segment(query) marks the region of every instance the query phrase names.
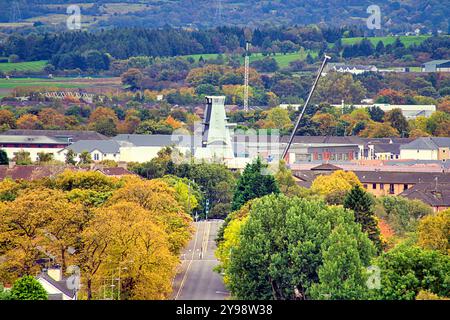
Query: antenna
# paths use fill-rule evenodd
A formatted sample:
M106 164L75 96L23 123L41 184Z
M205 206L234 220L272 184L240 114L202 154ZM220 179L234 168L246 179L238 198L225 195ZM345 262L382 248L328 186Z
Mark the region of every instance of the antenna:
M220 24L221 24L222 18L222 0L216 0L217 2L215 14L215 20Z
M249 54L248 56L249 48L249 43L247 40L246 44L245 57L245 67L244 74L245 72L244 79L244 111L247 112L248 112L249 108Z
M11 5L11 16L10 21L14 23L15 22L17 22L22 19L22 18L19 1L13 1Z
M301 120L307 107L316 87L324 68L327 63L327 61L332 58L330 57L325 54L324 59L318 73L316 78L310 91L306 101L300 114L298 118L295 126L293 130L288 143L284 151L283 152L281 159L285 159L291 145L296 132L297 132Z

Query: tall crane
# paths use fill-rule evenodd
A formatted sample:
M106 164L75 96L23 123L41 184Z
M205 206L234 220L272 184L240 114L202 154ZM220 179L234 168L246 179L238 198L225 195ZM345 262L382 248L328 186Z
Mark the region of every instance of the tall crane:
M244 74L245 72L244 79L244 111L248 113L249 107L249 54L248 56L249 50L249 43L247 40L246 44L244 68Z
M307 98L300 114L295 125L294 129L291 134L290 138L282 154L282 155L281 159L285 159L293 140L296 132L297 132L301 120L309 103L312 96L314 92L318 82L326 65L328 61L332 57L325 55L321 66L315 80Z

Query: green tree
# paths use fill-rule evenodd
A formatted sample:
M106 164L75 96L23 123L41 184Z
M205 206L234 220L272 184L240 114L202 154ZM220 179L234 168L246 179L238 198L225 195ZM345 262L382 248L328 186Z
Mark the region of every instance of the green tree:
M9 161L7 154L5 151L0 149L0 165L8 165Z
M353 213L339 206L327 206L323 201L307 200L296 197L290 198L283 195L276 195L272 194L255 200L252 204L247 222L240 227L238 245L232 248L228 266L224 271L229 281L228 287L235 298L242 299L256 300L279 299L307 299L311 297L309 291L313 285L319 281L318 269L323 263L323 255L322 244L327 240L330 244L336 242L330 236L339 225L346 230L350 238L355 241L358 254L362 266L367 266L375 250L367 235L362 232L360 226L355 222ZM347 267L345 263L337 264L341 273Z
M450 297L450 257L438 251L421 249L416 246L411 246L405 243L400 245L389 251L383 254L375 260L375 265L380 266L381 284L381 289L376 291L376 298L386 300L413 300L421 290L425 290L442 297Z
M30 165L32 162L30 155L30 153L25 151L19 151L14 155L13 160L14 161L15 161L17 165Z
M387 196L380 199L382 206L381 210L377 213L381 218L385 219L388 223L398 235L402 235L408 232L412 232L416 231L420 219L433 213L432 208L419 200L411 200L397 196Z
M65 156L65 163L69 165L75 165L76 163L75 156L76 158L76 153L71 149L69 149Z
M54 158L52 153L39 152L38 155L38 163L44 163L52 161L53 159Z
M15 300L47 300L47 293L41 284L32 276L27 275L20 278L15 282L11 291L12 298Z
M310 292L312 298L318 300L357 300L369 298L369 292L366 283L367 279L367 275L364 271L364 266L361 260L358 250L358 244L355 238L347 232L345 226L338 226L332 232L329 238L322 244L323 260L323 265L318 268L318 274L319 282L313 285Z
M233 198L232 207L233 211L237 210L249 200L273 193L278 194L280 191L275 179L272 175L268 174L267 170L268 166L263 164L259 156L254 162L247 165L242 174L238 179Z
M401 136L401 137L405 137L408 136L409 132L409 126L408 122L403 114L401 109L397 108L390 111L385 114L384 119L385 121L390 123L392 127L396 129Z
M79 156L79 164L82 165L86 165L92 163L92 159L91 154L87 151L83 151Z
M355 215L355 221L362 225L362 231L367 233L370 238L380 253L382 249L382 242L380 238L380 229L379 231L377 220L374 214L374 202L373 198L358 185L355 185L346 196L343 203L344 207L353 211Z

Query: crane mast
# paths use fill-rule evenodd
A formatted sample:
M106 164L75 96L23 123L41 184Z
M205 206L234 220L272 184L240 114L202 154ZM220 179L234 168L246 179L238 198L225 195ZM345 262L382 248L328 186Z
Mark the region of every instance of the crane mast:
M332 57L325 55L323 61L316 78L311 89L300 114L295 125L294 129L291 134L289 141L283 152L281 159L285 159L293 140L296 132L297 132L301 120L309 103L312 96L314 92L321 75L326 65L328 60Z

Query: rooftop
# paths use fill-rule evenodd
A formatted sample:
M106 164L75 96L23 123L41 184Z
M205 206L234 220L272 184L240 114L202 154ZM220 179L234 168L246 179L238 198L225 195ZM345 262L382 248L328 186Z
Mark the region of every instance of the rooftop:
M94 131L70 130L40 130L18 129L11 129L2 133L5 135L28 136L45 136L60 140L67 142L69 138L74 142L81 140L108 140L109 138L101 134Z
M417 184L413 187L407 190L400 194L400 195L410 199L417 199L422 201L433 207L450 207L450 180L443 183L436 181L438 182L423 183Z
M39 135L22 136L16 135L11 135L1 134L0 137L0 144L12 143L17 144L68 144L68 141L64 142L50 137Z
M422 137L416 139L409 143L401 146L400 149L405 150L436 150L439 148L446 147L450 147L450 137Z
M101 151L101 152L106 154L109 153L119 153L120 149L120 146L118 142L114 140L80 140L68 146L66 149L70 149L77 153L81 153L85 151L89 152L89 153L95 150Z

